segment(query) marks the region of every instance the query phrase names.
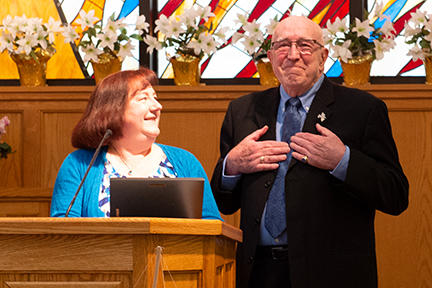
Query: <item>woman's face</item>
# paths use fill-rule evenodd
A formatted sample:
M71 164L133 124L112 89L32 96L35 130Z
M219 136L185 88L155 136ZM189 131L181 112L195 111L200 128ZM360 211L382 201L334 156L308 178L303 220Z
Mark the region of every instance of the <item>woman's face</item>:
M139 91L134 95L130 96L129 102L126 107L124 118L123 134L125 138L134 139L142 139L142 137L155 141L156 137L160 134L159 126L160 114L162 106L157 100L157 96L155 91L152 86L148 86L146 89Z

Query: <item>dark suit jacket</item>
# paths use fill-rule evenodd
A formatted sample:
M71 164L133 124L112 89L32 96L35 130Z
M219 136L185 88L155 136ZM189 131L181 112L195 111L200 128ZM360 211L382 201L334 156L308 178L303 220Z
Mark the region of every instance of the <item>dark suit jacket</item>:
M408 207L408 182L401 168L389 121L387 108L383 101L363 91L334 84L326 77L313 101L304 124L303 131L317 134L315 124L319 123L331 130L350 148L351 153L345 182L337 179L327 171L316 168L292 158L286 178L286 194L287 226L290 273L293 288L377 287L377 272L375 248L374 223L375 210L394 215L400 214ZM246 287L251 271L259 235L260 221L268 195L276 175L275 171L269 171L243 175L233 192L223 191L220 187L223 160L229 151L250 133L266 125L270 128L261 140L275 140L276 115L280 97L279 88L273 88L262 92L257 92L238 98L230 103L222 126L220 147L221 157L217 163L211 183L216 201L221 212L225 214L232 214L241 208L241 220L240 227L243 231L243 243L238 246L237 255L237 287ZM318 115L323 112L326 119L322 122Z

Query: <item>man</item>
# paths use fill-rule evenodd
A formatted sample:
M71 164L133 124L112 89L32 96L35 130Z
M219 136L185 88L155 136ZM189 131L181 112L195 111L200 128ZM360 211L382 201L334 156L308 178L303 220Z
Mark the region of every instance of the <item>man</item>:
M240 227L243 231L243 243L239 244L237 252L237 287L350 288L377 287L377 272L374 231L374 218L376 209L396 216L408 207L408 182L401 168L392 134L386 106L382 101L363 91L334 84L322 73L328 54L320 27L307 18L291 16L279 23L273 34L272 49L267 53L281 86L244 96L230 103L221 130L221 157L216 166L212 180L212 188L220 211L225 214L232 214L241 208L241 218ZM287 140L280 141L285 134L284 128L299 120L299 132ZM300 100L299 108L285 107L285 101L296 98ZM286 162L290 163L281 181L276 180L282 169ZM282 197L280 202L270 200L275 193L282 190ZM282 227L277 233L267 224L272 222ZM274 203L285 204L280 208L273 208ZM275 182L282 182L282 189L278 189Z

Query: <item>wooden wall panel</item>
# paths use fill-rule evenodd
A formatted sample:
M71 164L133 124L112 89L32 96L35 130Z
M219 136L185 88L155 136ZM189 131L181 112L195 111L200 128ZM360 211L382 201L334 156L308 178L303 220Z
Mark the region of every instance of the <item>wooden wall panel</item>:
M212 176L212 171L219 157L219 142L212 139L219 139L219 133L225 112L196 112L192 111L178 112L164 110L162 113L160 127L161 133L157 140L158 143L168 144L183 148L189 151L193 151L194 155L202 162L209 178Z
M409 209L399 216L395 217L378 212L376 219L377 246L380 283L386 283L380 287L432 287L432 230L432 199L431 182L432 168L430 164L432 159L432 110L426 109L420 109L416 111L401 109L390 109L390 118L392 123L394 136L397 143L401 163L409 180L410 188Z
M432 287L432 185L432 85L368 85L357 87L368 91L387 103L394 136L399 151L401 163L410 183L410 204L408 210L398 217L377 213L376 222L376 235L380 288L403 287ZM0 163L0 216L33 215L47 216L52 187L58 170L66 155L73 150L70 144L70 133L81 115L93 87L50 87L36 88L14 87L1 87L0 92L0 118L7 114L12 122L2 139L12 145L18 152ZM242 95L264 89L262 86L209 86L187 87L160 86L156 88L160 102L163 106L161 122L161 134L158 138L158 142L183 148L190 151L199 159L210 178L219 155L219 134L224 115L230 101ZM227 222L239 227L240 212L233 215L222 215Z
M71 262L76 270L85 271L121 271L132 270L132 254L127 252L132 251L132 238L126 235L88 235L79 238L74 235L59 235L55 234L51 235L46 235L33 235L33 237L25 237L21 235L9 235L1 237L0 242L2 249L2 261L0 265L0 271L4 272L9 271L25 271L44 270L55 271L71 269ZM101 246L102 240L105 245Z
M43 187L53 187L56 179L56 175L66 155L74 151L70 141L72 131L76 124L82 116L82 111L80 110L75 111L71 110L58 110L49 112L44 110L42 117L42 154L44 167L42 167Z
M8 155L8 159L0 160L0 187L6 187L10 188L15 187L20 187L22 184L22 159L23 155L22 151L23 145L22 141L23 121L23 111L14 111L2 110L5 108L0 105L0 118L1 120L4 116L8 116L8 118L14 125L16 125L15 129L10 129L9 126L6 128L7 132L1 136L1 140L0 141L8 143L16 153Z
M0 288L70 288L124 288L131 287L130 282L130 273L124 273L122 274L114 272L109 273L71 273L66 275L58 273L26 273L20 274L16 273L12 274L7 273L3 274L0 274L0 285L4 283Z
M49 217L50 204L49 200L39 201L35 199L28 200L20 199L21 200L13 199L10 201L3 199L0 203L0 217Z

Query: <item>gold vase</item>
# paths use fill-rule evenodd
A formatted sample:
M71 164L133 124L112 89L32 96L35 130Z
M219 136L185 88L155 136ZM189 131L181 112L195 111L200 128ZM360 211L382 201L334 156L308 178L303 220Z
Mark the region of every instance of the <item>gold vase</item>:
M260 78L260 84L264 86L277 86L279 85L279 81L276 77L273 71L272 66L269 60L263 61L263 59L261 59L255 62Z
M199 85L200 79L200 69L199 67L200 59L196 57L188 55L182 55L177 57L173 57L169 60L172 65L174 74L174 81L175 85L191 86L195 86Z
M98 56L98 62L91 60L89 61L91 62L93 67L95 80L96 84L97 84L104 78L109 75L119 71L121 70L122 62L115 54L105 52L99 55Z
M432 85L432 56L428 57L427 56L423 62L425 68L426 76L425 80L426 79L425 83L429 85Z
M370 74L371 66L373 59L372 55L368 54L361 56L355 56L354 55L352 59L348 59L348 64L340 59L339 60L342 66L344 83L346 85L359 85L370 84L369 79L370 81Z
M10 56L16 64L18 69L20 84L22 86L28 86L32 87L41 86L46 86L46 82L47 64L48 60L55 54L56 50L51 47L44 49L39 49L35 51L35 59L30 55L23 53L18 54L10 53Z

